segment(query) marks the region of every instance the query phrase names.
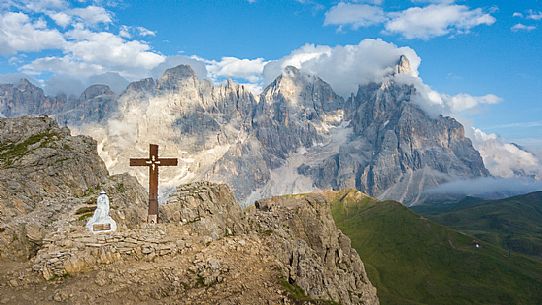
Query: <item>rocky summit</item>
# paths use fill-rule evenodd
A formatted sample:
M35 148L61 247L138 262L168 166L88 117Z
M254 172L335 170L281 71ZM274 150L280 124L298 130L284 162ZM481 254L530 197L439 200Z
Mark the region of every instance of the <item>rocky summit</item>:
M158 79L147 78L130 84L118 98L106 86L92 85L78 98L62 104L59 98L45 97L40 89L26 82L0 87L0 112L7 116L50 113L63 123L78 126L78 132L92 136L101 144L99 152L111 173L131 172L145 186L147 182L144 170L131 168L124 161L137 152L143 153L149 143L160 143L164 153L181 157L179 167L165 172L161 192L164 196L181 183L203 180L230 184L236 196L244 205L252 204L255 200L275 195L304 192L320 189L354 188L380 198L397 200L410 205L421 201L425 191L446 182L489 175L480 156L464 133L463 126L452 118L427 114L416 102L419 94L414 86L399 80L412 74L409 59L402 55L381 82L361 85L347 100L336 94L331 86L319 77L289 66L258 95L230 80L217 86L208 80L198 78L190 66L182 65L169 69Z
M197 182L179 185L160 208L161 224L150 225L144 224L146 193L130 175L110 176L96 152L96 141L84 136L71 136L68 128L61 128L49 117L26 118L0 119L1 170L0 198L0 304L7 304L238 304L379 304L375 288L368 279L363 263L347 237L336 227L330 212L331 193L316 193L303 196L277 197L259 201L253 207L242 209L227 185L207 182ZM85 223L96 207L95 200L100 190L106 190L111 200L111 217L119 224L117 232L94 234L85 229Z

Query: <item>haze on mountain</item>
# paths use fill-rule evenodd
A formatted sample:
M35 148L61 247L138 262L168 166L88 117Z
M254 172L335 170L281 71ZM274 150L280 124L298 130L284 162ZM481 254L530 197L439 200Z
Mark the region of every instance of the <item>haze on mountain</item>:
M145 171L131 168L124 161L133 156L145 154L148 143L160 143L163 154L181 156L180 166L162 175L162 199L178 184L204 179L230 184L243 204L251 204L254 200L280 194L307 192L312 190L354 188L383 199L394 199L409 205L419 203L455 181L478 181L486 177L522 177L527 181L521 190L499 190L504 194L532 191L541 185L533 181L540 178L540 162L534 155L514 145L511 153L509 145L476 130L470 130L449 115L458 105L458 98L439 95L422 82L418 75L419 58L408 48L399 48L379 40L365 40L359 44L356 56L375 54L375 50L386 51L372 59L372 67L359 67L363 76L337 84L333 69L321 70L331 64L324 61L304 62L298 67L288 65L294 59L290 58L266 66L265 75L280 74L258 94L230 79L219 85L200 76L187 64L167 69L158 79L148 78L130 83L119 96L106 85L91 85L78 97L61 94L51 98L27 80L1 86L0 112L7 116L46 114L54 115L58 122L72 126L80 133L90 135L98 141L98 150L111 173L134 173L142 185L147 185ZM321 73L331 79L333 87L314 72ZM327 60L333 62L333 56L342 50L335 50ZM499 185L499 178L485 179ZM340 88L341 95L334 91L334 86ZM355 71L358 67L349 67L347 71Z

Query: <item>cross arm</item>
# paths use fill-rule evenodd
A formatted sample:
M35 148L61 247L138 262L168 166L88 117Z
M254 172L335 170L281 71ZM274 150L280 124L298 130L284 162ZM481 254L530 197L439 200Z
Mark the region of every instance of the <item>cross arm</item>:
M161 166L177 166L178 164L178 159L174 158L160 158L157 160L161 163L158 164Z
M145 159L135 158L131 158L130 161L130 166L148 166L150 165L146 162L149 160Z

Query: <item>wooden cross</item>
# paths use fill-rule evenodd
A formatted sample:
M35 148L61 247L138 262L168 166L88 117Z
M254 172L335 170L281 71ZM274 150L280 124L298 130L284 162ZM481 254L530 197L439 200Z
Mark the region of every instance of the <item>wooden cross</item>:
M154 144L150 144L149 153L149 159L137 158L130 158L130 166L149 166L149 199L148 216L147 223L158 223L158 166L178 166L178 158L158 158L158 150L159 146Z

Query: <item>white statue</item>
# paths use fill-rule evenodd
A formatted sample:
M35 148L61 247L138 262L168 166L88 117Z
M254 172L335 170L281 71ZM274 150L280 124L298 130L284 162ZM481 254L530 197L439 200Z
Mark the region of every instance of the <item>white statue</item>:
M109 199L105 192L106 191L101 191L97 199L97 207L92 218L88 221L86 225L87 229L93 233L103 233L116 231L117 227L116 223L109 215L109 210L110 208L109 203Z

